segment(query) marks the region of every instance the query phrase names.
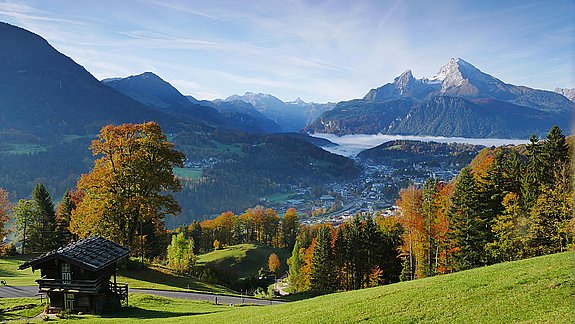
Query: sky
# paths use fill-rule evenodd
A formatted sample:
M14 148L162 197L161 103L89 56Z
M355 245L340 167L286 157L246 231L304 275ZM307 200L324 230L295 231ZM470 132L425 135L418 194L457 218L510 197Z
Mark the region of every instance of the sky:
M193 0L49 0L32 0L10 1L0 0L0 20L25 28L46 38L51 45L83 66L97 78L124 77L152 71L187 95L210 100L248 92L272 94L287 102L299 97L305 101L334 102L362 97L371 89L392 81L405 70L410 69L416 78L431 77L453 57L459 57L505 82L534 88L552 90L557 87L575 88L575 1L514 1L405 1L393 0L353 1L247 0L243 1Z

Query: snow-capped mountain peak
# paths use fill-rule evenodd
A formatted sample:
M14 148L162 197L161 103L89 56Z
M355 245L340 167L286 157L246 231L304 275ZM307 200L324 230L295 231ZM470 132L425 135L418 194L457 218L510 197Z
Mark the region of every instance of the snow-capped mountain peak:
M443 81L447 78L451 76L457 75L461 75L460 67L469 66L473 67L472 65L459 58L451 58L449 62L440 68L440 70L432 77L429 79L434 81L437 80Z
M299 97L297 97L296 100L289 102L286 103L290 104L301 105L305 105L308 104Z

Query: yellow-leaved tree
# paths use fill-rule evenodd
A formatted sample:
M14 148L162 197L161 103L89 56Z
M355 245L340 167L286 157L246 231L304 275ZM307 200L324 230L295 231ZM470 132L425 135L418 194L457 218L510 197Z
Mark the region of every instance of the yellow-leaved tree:
M181 184L173 173L173 167L183 167L184 155L174 149L174 144L169 142L157 123L149 122L142 124L125 124L118 126L110 125L103 127L97 139L93 141L90 148L93 154L101 156L96 162L90 174L83 174L77 184L77 189L83 191L84 196L72 214L70 225L71 232L81 237L100 235L123 245L133 246L138 227L145 222L152 222L156 224L166 215L180 213L180 206L169 193L181 190Z
M275 274L278 269L280 268L281 264L279 257L275 253L271 253L268 259L268 265L269 271Z

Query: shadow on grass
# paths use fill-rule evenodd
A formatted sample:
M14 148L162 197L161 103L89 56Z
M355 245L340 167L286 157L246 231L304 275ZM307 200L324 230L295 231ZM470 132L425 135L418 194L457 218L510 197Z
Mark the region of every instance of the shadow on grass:
M129 307L113 313L101 315L100 318L137 319L174 318L178 317L198 315L213 313L218 311L192 312L173 312L150 310L144 309L137 307Z
M194 278L178 276L170 274L154 269L147 268L142 270L122 270L118 274L128 278L148 282L155 284L168 286L176 288L187 289L198 291L210 291L209 287L203 285Z

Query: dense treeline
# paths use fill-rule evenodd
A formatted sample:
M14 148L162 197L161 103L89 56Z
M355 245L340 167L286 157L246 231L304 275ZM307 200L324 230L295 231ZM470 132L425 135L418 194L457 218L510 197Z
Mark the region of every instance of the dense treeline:
M212 250L217 246L218 249L225 246L246 243L254 243L267 245L279 248L292 249L294 245L301 226L299 220L296 209L289 208L281 218L277 215L276 211L270 208L265 208L261 206L247 209L244 213L238 216L230 211L223 213L214 219L200 222L194 222L188 226L181 226L174 231L177 233L184 233L184 237L194 240L194 253L207 252Z
M437 165L444 164L448 165L452 163L464 166L470 163L477 154L484 146L461 143L449 143L427 142L408 140L394 140L382 144L370 149L363 151L358 154L358 158L363 159L367 159L379 164L393 165L398 167L411 164L424 162L433 165Z
M335 228L329 224L312 227L302 227L288 263L289 267L290 288L295 292L313 291L319 293L327 293L340 290L351 290L380 285L399 281L401 265L398 255L398 248L401 241L402 228L395 218L385 218L381 217L374 219L369 216L365 218L357 215L352 219Z
M559 127L553 127L549 132L545 141L539 141L534 135L525 147L501 147L483 150L469 166L463 169L459 176L450 184L445 184L429 179L421 189L412 186L401 191L399 203L401 212L398 218L405 231L401 250L404 261L404 279L413 279L501 262L559 252L572 247L575 225L573 218L573 180L571 156L573 145L569 146Z

